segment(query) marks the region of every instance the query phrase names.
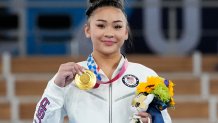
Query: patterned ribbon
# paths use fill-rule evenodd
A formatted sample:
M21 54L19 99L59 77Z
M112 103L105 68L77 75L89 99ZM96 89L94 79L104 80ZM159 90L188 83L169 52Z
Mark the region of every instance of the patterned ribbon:
M96 84L94 88L98 88L100 84L109 84L113 82L114 82L121 77L126 70L127 69L128 63L127 59L125 59L125 61L120 71L115 77L110 80L106 82L101 81L101 77L97 69L97 67L93 57L91 56L93 55L89 55L89 56L87 60L87 65L89 69L89 70L93 71L97 78L97 80Z
M101 77L97 69L97 66L92 55L90 54L87 60L87 65L89 69L89 70L93 71L96 76L98 80L101 80Z

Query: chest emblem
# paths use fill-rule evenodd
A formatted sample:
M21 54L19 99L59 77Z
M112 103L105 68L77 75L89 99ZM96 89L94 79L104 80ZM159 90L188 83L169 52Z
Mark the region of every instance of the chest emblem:
M132 88L137 86L139 84L139 80L136 76L129 74L125 75L122 79L122 81L126 86L131 87L132 87Z

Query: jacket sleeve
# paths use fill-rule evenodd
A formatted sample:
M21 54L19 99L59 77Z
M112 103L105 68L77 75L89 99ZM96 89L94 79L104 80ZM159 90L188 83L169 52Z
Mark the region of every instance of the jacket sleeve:
M58 123L63 122L64 117L66 114L64 108L64 88L62 88L58 86L54 83L54 78L56 77L53 77L48 83L48 84L41 99L40 100L37 105L36 108L34 115L33 123Z

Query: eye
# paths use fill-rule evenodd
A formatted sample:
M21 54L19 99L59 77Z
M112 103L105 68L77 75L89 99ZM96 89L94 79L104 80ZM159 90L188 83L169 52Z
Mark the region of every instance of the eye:
M97 27L102 28L106 27L105 26L104 24L97 24Z
M114 28L117 29L121 29L122 27L122 25L115 25Z

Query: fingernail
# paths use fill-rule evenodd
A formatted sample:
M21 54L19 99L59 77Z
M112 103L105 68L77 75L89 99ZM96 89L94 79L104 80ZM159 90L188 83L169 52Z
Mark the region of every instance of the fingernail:
M82 74L80 71L79 73L80 77Z

